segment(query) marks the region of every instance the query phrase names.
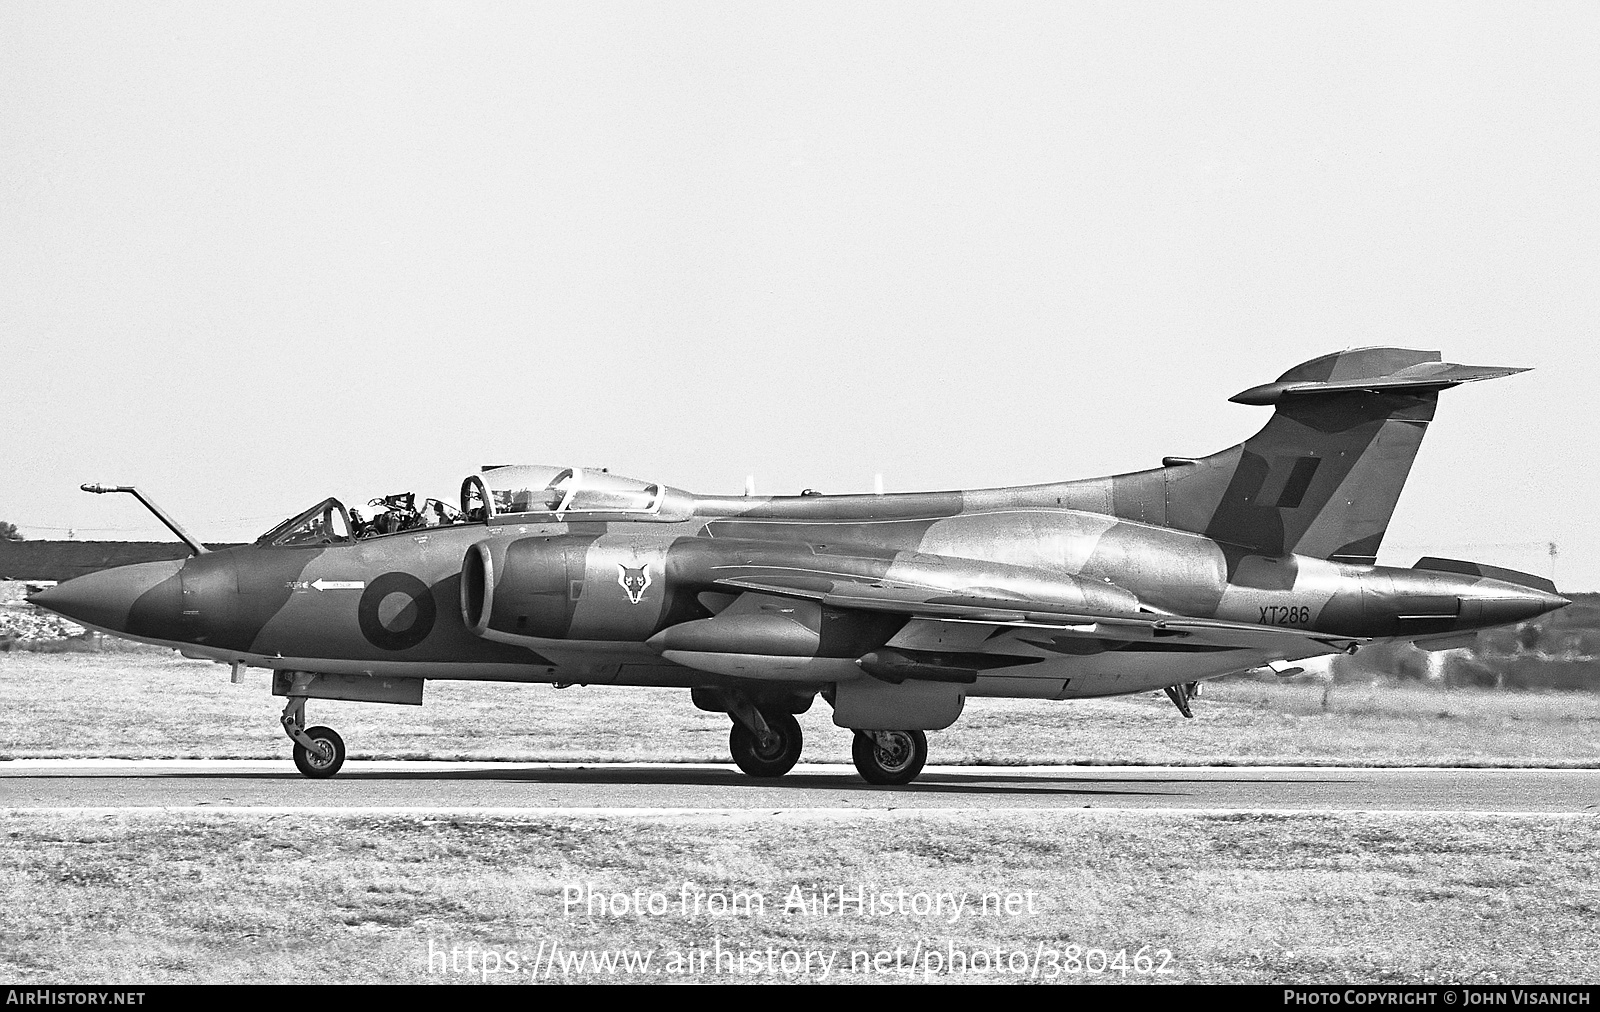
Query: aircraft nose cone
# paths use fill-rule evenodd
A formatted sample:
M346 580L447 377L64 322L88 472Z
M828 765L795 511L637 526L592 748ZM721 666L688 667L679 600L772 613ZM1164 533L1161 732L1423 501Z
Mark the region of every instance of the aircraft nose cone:
M183 561L162 561L125 566L82 576L29 596L28 601L83 624L112 632L128 632L137 613L149 609L154 603L160 611L176 614L181 607L181 587L177 577L183 566Z

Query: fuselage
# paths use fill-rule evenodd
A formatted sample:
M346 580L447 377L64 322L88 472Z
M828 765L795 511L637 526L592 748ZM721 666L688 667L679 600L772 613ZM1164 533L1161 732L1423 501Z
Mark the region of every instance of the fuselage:
M742 676L825 682L861 676L854 659L905 634L906 621L860 622L790 650L774 671L694 668L666 658L659 636L667 629L713 616L728 594L717 582L732 573L836 576L958 594L981 588L990 598L1051 599L1105 613L1144 611L1320 632L1354 639L1441 634L1524 620L1565 602L1551 594L1484 577L1250 553L1200 535L1069 508L940 501L934 510L923 496L849 497L831 518L825 497L786 500L700 499L646 520L463 523L340 543L247 546L92 575L50 591L40 602L105 630L176 646L189 655L287 669L412 677L691 686ZM1048 628L993 628L963 649L1017 661L978 676L967 693L1057 698L1139 691L1249 668L1292 653L1052 636Z

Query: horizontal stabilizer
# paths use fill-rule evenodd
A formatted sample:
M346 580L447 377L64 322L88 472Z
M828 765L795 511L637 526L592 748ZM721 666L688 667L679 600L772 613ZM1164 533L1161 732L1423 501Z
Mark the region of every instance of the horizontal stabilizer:
M1439 390L1463 383L1503 377L1526 371L1519 367L1472 366L1441 362L1440 353L1391 348L1369 348L1338 353L1304 363L1285 373L1275 382L1250 388L1229 399L1234 402L1253 405L1275 404L1289 398L1357 391L1385 392Z
M1414 564L1413 569L1480 577L1497 580L1554 594L1558 591L1551 580L1513 570L1473 562L1430 557L1424 557Z

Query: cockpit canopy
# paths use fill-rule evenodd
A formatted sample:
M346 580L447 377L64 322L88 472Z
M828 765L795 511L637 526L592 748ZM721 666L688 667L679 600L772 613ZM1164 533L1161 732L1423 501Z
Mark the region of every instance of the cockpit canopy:
M306 546L344 544L354 541L349 514L336 498L329 498L313 507L282 522L258 538L254 544L277 546Z
M667 488L600 470L537 465L491 467L470 476L461 485L459 511L435 499L426 499L419 509L413 492L374 498L369 505L380 512L369 518L347 510L340 501L331 497L275 526L254 542L263 546L310 546L348 544L360 539L466 523L563 522L572 514L587 519L654 517L661 512Z
M461 494L463 512L470 518L488 520L513 516L527 520L562 519L569 513L650 515L660 512L665 487L599 470L538 465L517 465L489 469L468 477L463 483Z

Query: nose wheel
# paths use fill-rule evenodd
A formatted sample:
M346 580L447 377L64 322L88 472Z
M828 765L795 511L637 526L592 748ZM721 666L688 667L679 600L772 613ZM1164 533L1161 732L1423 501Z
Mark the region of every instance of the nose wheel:
M320 779L332 777L342 766L346 753L342 739L333 729L323 726L303 728L306 697L290 697L282 717L283 728L294 743L293 760L299 772L307 778Z
M910 782L921 772L927 757L927 742L925 733L920 730L856 730L852 750L854 763L860 775L869 783L877 785L902 785Z
M331 777L340 769L345 757L345 746L340 736L330 728L323 726L308 728L304 733L313 743L311 747L296 742L293 749L293 758L296 766L303 775L309 778L318 779Z

